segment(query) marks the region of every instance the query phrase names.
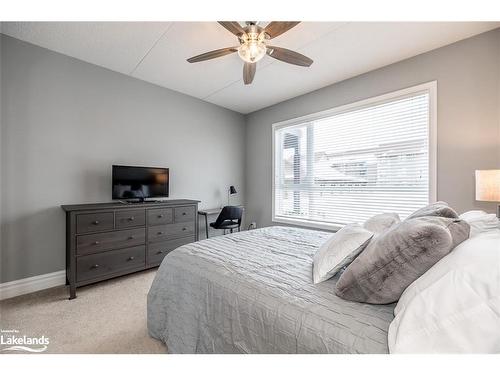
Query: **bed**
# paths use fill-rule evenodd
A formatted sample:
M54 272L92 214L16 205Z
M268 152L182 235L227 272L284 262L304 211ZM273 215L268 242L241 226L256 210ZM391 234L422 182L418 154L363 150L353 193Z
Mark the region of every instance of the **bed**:
M248 231L201 241L180 247L166 256L161 265L149 291L147 310L148 329L151 336L164 342L170 353L388 353L387 334L389 326L394 317L393 313L395 305L372 305L346 301L336 296L333 290L337 277L316 285L312 284L312 258L317 249L331 233L295 228L277 226Z

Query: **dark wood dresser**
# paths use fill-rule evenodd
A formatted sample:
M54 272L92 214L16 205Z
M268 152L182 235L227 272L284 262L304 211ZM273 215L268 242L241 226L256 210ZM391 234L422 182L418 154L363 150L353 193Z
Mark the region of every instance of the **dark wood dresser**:
M168 253L178 247L198 240L198 200L169 200L161 202L150 202L129 204L119 203L106 203L71 205L60 206L66 213L66 274L70 289L70 299L76 298L76 288L85 285L142 270L158 266Z

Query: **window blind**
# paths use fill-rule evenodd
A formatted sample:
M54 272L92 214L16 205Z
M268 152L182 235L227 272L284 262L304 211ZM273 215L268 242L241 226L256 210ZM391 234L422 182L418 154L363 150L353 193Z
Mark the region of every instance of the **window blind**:
M376 214L384 212L397 212L403 218L429 202L429 134L430 92L419 92L362 106L311 121L274 128L274 184L273 217L274 221L287 220L325 224L344 224L363 221Z

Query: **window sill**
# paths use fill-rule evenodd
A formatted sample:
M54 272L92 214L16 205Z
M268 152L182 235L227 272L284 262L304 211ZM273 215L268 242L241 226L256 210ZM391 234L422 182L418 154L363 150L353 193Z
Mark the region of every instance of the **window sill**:
M277 217L273 217L272 220L273 223L287 224L296 226L301 227L309 228L318 229L336 232L344 226L343 224L325 223L326 222L313 221L297 219Z

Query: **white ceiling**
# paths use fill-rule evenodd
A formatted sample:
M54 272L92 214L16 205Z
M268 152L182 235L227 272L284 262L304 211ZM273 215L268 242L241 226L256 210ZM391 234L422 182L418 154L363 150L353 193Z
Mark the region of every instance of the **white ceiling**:
M500 22L391 23L387 22L303 22L288 32L272 40L272 44L296 50L312 58L314 62L311 67L305 68L287 64L266 56L258 63L256 76L252 85L244 86L242 79L242 62L236 54L194 64L187 63L186 58L211 50L238 44L236 37L214 22L3 22L2 33L136 78L175 90L242 113L248 113L331 84L498 27Z

